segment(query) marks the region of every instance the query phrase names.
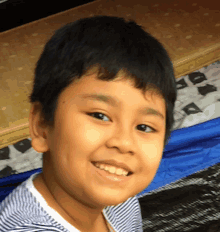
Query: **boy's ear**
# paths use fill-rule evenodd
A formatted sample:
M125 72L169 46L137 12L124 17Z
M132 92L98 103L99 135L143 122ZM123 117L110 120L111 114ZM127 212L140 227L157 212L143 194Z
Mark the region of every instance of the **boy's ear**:
M34 149L35 150L39 153L44 153L48 151L49 149L48 144L47 131L48 133L47 128L44 123L44 121L42 117L41 104L38 102L31 104L31 107L29 115L29 130L31 138L31 144Z

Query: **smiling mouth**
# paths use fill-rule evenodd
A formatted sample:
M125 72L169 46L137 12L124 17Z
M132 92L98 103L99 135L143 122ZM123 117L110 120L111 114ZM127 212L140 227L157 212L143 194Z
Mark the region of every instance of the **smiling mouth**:
M95 162L90 162L92 163L94 167L106 172L107 173L114 176L122 176L120 175L115 174L117 173L112 173L104 169L100 169L99 166L98 168L96 164L95 166ZM125 176L125 177L128 176L132 175L133 173L129 171Z
M93 172L93 173L96 178L98 178L99 182L100 180L103 185L108 184L120 187L120 186L124 186L124 185L128 184L132 177L131 174L133 173L129 173L126 175L118 175L110 172L103 169L101 169L93 164L92 165L95 169L92 170L96 172Z

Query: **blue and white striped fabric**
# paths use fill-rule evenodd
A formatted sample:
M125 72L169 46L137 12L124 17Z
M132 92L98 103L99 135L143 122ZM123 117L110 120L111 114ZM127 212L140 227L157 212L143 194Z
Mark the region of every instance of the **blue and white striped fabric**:
M58 214L55 210L48 206L46 202L42 196L33 185L33 179L40 173L36 173L32 175L25 181L10 193L4 200L0 205L0 232L11 231L9 232L15 231L26 232L24 231L33 232L53 231L66 232L79 232L79 230L74 227ZM116 206L109 206L104 209L103 213L107 221L111 225L115 232L143 232L142 225L141 209L140 208L139 202L136 197L129 198L127 201Z

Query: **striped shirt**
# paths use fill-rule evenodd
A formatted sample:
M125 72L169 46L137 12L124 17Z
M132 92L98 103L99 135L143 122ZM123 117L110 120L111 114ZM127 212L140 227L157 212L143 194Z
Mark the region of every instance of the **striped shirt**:
M36 173L32 175L25 181L11 192L0 204L0 231L3 232L7 231L38 232L48 231L71 232L78 232L80 231L69 223L60 215L52 208L48 205L42 195L38 192L33 183L33 179L40 173ZM142 219L140 205L136 196L130 198L126 201L118 205L114 206L109 206L103 209L103 214L107 222L108 222L115 232L143 232L142 225Z

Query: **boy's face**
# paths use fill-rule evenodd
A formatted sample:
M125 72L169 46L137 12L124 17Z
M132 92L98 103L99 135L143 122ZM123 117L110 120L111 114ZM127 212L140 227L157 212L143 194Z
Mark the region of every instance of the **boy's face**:
M165 102L161 97L152 95L146 92L145 97L141 91L133 87L129 81L119 79L114 81L108 82L96 79L96 74L83 77L79 82L71 85L61 93L59 98L55 116L55 127L51 130L47 130L47 138L44 143L47 147L46 155L48 164L44 167L62 189L71 196L81 202L90 206L98 206L116 205L123 202L142 191L150 184L154 177L161 161L164 145L166 115L165 114ZM104 175L100 174L100 169L94 166L93 162L99 162L104 164L107 160L113 160L127 165L133 173L128 177L124 177L124 181L117 181L111 180ZM117 100L116 103L111 105L104 102L82 97L85 94L99 94L108 95ZM154 114L145 115L140 113L138 110L147 107L152 108L162 114L164 118ZM101 114L88 115L87 114L98 112ZM150 127L155 128L155 132ZM37 144L34 149L37 150Z

